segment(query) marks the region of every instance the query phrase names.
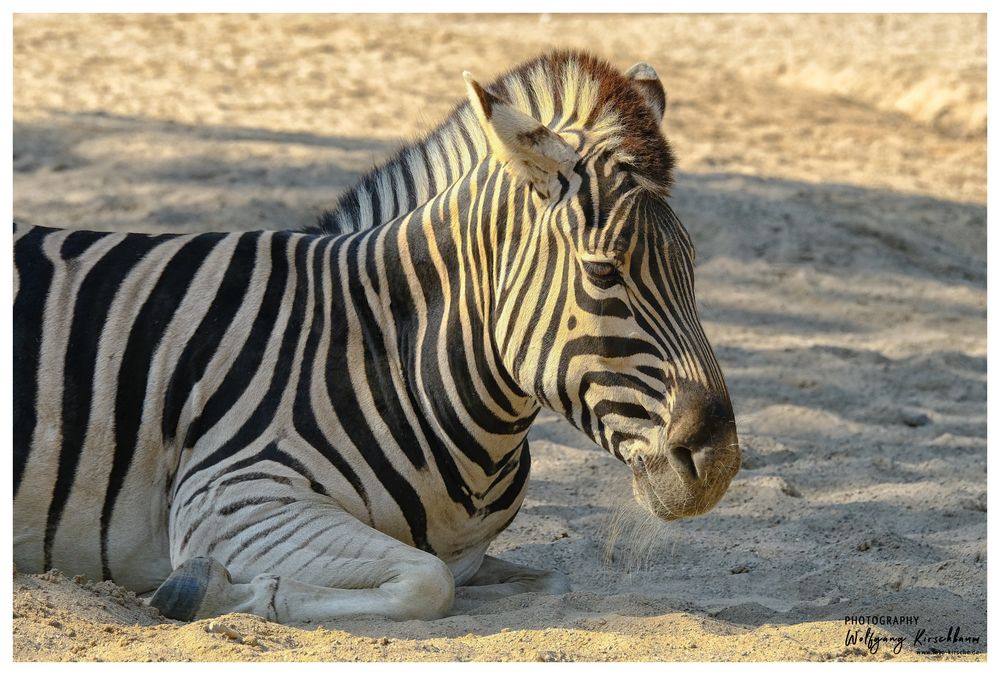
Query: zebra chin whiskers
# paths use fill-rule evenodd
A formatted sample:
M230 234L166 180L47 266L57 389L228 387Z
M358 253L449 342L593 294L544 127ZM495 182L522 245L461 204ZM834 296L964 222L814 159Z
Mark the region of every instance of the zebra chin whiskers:
M668 521L706 513L718 503L739 467L739 454L730 452L716 452L703 475L699 475L694 482L680 470L670 458L660 451L650 456L651 461L636 474L639 480L637 498L641 495L648 510L657 517ZM737 444L722 449L729 450Z
M665 543L669 542L671 533L669 526L640 504L630 495L621 495L609 509L601 527L604 541L602 555L604 565L618 575L623 575L627 579L635 574L651 570L654 566L655 560L661 556Z

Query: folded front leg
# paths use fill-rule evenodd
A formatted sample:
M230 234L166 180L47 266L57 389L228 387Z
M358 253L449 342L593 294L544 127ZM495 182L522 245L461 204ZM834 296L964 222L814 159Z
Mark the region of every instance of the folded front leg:
M320 622L347 616L373 614L401 620L438 618L448 612L454 597L454 581L448 566L437 557L404 544L364 524L334 505L302 501L237 512L247 521L240 535L224 541L212 533L225 531L218 527L205 528L205 537L189 540L186 551L198 554L179 565L150 600L166 616L183 620L201 619L230 612L246 612L279 622ZM232 527L234 514L228 515L228 525Z
M569 592L570 586L568 578L562 572L536 569L511 563L486 555L479 569L460 589L462 598L473 600L490 600L528 592L535 592L554 595Z

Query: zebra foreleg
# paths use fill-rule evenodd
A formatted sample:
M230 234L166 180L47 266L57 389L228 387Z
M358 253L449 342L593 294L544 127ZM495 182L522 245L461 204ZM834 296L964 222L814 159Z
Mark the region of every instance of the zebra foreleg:
M399 620L440 618L450 609L454 596L454 579L446 563L367 526L334 506L296 501L276 509L291 515L287 527L277 528L265 535L228 540L193 537L186 551L196 556L210 551L212 558L203 555L185 560L160 587L149 602L168 617L183 620L203 619L231 612L244 612L282 623L319 622L360 615L379 615ZM224 532L223 528L209 526L205 532Z
M269 575L262 575L247 584L234 584L226 568L215 559L207 557L196 557L188 560L178 567L156 591L148 602L166 617L177 620L188 621L234 612L244 612L265 615L253 610L266 606L274 594L274 578Z
M561 572L548 570L541 570L514 564L489 556L485 556L479 570L460 588L461 598L471 600L490 600L521 593L534 592L554 595L570 592L569 578Z

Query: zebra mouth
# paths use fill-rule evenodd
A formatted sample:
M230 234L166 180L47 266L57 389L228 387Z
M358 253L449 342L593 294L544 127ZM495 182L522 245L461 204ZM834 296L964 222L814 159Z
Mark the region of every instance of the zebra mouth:
M641 506L661 520L671 521L703 514L715 506L729 487L730 476L715 476L716 480L708 480L695 483L683 479L665 457L645 457L637 455L628 462L633 474L633 493L636 500Z
M653 487L653 480L650 474L650 463L641 455L636 455L629 463L633 476L633 494L639 504L662 520L670 521L684 517L664 501Z

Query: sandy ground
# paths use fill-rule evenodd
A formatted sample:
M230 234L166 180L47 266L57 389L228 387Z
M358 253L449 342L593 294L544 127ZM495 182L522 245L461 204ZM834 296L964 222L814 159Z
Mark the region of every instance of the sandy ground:
M533 431L533 479L522 513L490 550L514 562L562 569L577 589L564 597L519 596L481 606L459 597L453 616L432 623L359 619L322 626L281 626L242 614L221 618L234 637L208 630L210 621L183 625L161 619L114 584L76 581L55 574L14 576L13 656L20 660L797 660L982 659L986 649L986 28L983 16L472 16L16 16L14 23L14 214L24 222L85 228L183 231L299 227L332 203L339 191L404 140L439 120L463 94L462 69L484 80L550 46L588 47L623 68L644 59L659 70L671 99L665 126L680 159L673 205L698 246L697 290L706 329L729 381L745 455L744 468L719 506L705 517L667 525L651 523L630 510L626 469L552 415L542 415ZM850 644L845 616L918 616L916 626L877 626L873 633L904 640L898 654L892 642ZM954 626L980 643L937 643L972 654L925 656L917 652Z

